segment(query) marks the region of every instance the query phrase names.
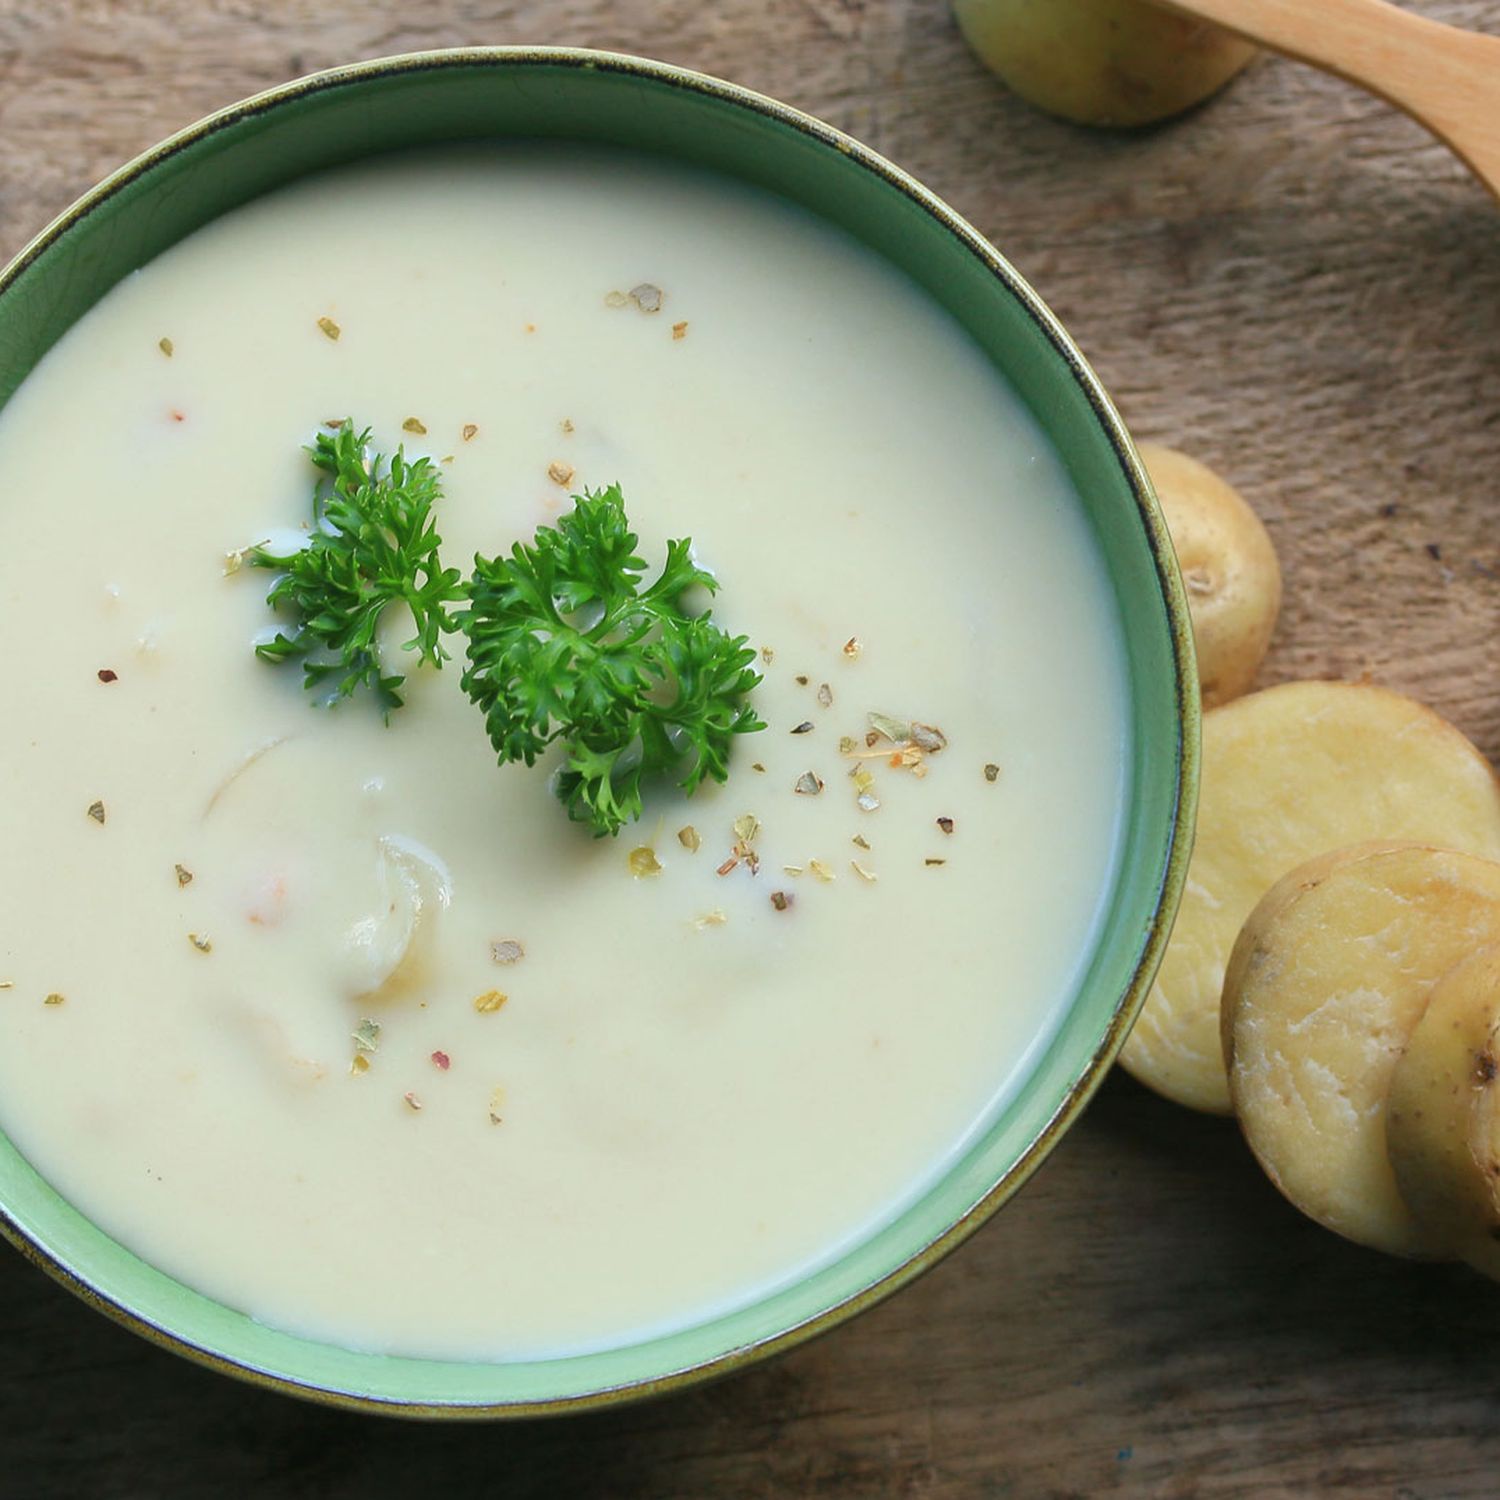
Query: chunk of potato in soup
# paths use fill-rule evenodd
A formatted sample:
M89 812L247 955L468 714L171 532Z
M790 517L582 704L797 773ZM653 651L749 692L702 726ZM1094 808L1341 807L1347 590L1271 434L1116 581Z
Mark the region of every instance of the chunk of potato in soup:
M364 164L283 189L209 226L118 286L63 339L0 414L1 613L10 643L0 770L0 1125L59 1192L148 1262L267 1324L359 1349L498 1360L608 1346L715 1315L825 1264L917 1196L1020 1082L1073 995L1114 873L1126 762L1124 664L1112 594L1076 494L1029 413L959 328L889 265L806 213L744 187L634 156L533 147L440 151ZM455 663L414 672L389 727L367 703L316 708L297 671L257 661L269 573L225 568L225 554L306 520L314 474L302 450L321 422L348 416L442 465L437 521L447 563L500 552L567 510L570 491L619 482L648 560L683 534L722 583L715 616L763 650L755 705L769 727L736 743L730 781L687 800L667 786L618 840L592 840L548 793L547 766L499 768ZM948 743L913 766L861 760L872 711L938 726ZM751 860L720 874L744 814L759 821ZM869 769L874 808L858 806L854 766Z

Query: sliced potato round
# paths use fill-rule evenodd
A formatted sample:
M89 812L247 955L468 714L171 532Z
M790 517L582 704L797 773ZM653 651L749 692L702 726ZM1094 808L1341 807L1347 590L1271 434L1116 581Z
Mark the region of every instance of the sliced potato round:
M1472 954L1434 984L1426 1007L1392 1073L1386 1112L1386 1142L1398 1189L1417 1220L1458 1255L1493 1276L1500 1276L1500 947L1487 947Z
M1277 556L1263 524L1237 491L1205 465L1173 448L1145 442L1138 448L1161 504L1183 576L1194 632L1203 705L1210 708L1248 692L1269 646L1281 603L1282 583Z
M1455 727L1413 700L1374 686L1307 681L1263 690L1213 710L1204 716L1202 770L1196 839L1182 903L1160 973L1120 1058L1130 1073L1166 1097L1207 1112L1229 1113L1230 1103L1219 1042L1219 1005L1225 965L1240 928L1260 897L1288 870L1325 851L1372 839L1415 840L1500 859L1500 784L1483 756Z
M1478 945L1500 942L1500 863L1449 850L1402 844L1360 846L1319 857L1288 874L1269 891L1247 921L1230 958L1223 989L1222 1039L1233 1104L1248 1143L1273 1181L1302 1212L1352 1240L1397 1254L1432 1257L1452 1253L1442 1234L1425 1230L1400 1195L1386 1148L1385 1107L1394 1069L1420 1019L1435 982Z

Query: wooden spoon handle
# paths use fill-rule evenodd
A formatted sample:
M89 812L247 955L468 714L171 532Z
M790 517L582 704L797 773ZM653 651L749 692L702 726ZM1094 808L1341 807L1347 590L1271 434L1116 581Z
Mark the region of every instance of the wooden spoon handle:
M1390 101L1431 130L1457 153L1496 195L1500 197L1500 38L1470 32L1412 14L1384 0L1161 0L1167 8L1201 19L1346 79Z

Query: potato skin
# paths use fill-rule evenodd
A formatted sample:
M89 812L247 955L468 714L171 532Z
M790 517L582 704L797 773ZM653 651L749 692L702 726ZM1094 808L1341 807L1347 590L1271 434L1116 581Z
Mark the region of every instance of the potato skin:
M1193 626L1203 704L1207 709L1241 696L1251 688L1274 632L1282 598L1282 579L1277 555L1263 524L1237 491L1205 465L1183 453L1160 444L1142 443L1138 448L1163 510L1183 577Z
M1426 1009L1393 1070L1386 1110L1386 1143L1398 1190L1416 1218L1459 1256L1493 1277L1500 1273L1500 1055L1500 946L1489 946L1467 956L1433 986Z
M1384 844L1334 851L1293 870L1269 891L1244 925L1225 974L1221 1034L1233 1103L1247 1142L1272 1181L1303 1213L1354 1241L1395 1254L1427 1258L1452 1256L1448 1236L1421 1223L1402 1199L1387 1152L1385 1111L1396 1066L1422 1017L1436 982L1477 945L1500 942L1500 862L1415 844Z
M1212 25L1174 15L1140 0L953 0L953 10L971 50L1013 91L1034 106L1075 123L1098 126L1140 126L1171 117L1196 104L1223 86L1249 62L1257 50L1250 44Z
M1372 839L1415 840L1500 859L1500 782L1484 757L1457 728L1420 703L1375 685L1312 681L1273 686L1211 710L1203 718L1203 759L1195 844L1176 924L1155 983L1119 1059L1128 1072L1155 1091L1188 1107L1222 1115L1232 1112L1219 1038L1220 1000L1226 962L1242 924L1269 888L1287 871L1325 851Z

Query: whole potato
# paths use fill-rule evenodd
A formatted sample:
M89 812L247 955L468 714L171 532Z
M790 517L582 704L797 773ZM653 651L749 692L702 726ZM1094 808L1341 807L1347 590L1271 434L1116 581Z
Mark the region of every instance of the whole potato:
M1193 627L1204 708L1213 707L1248 692L1269 646L1281 603L1281 576L1276 554L1262 523L1236 490L1204 465L1182 453L1158 444L1144 443L1138 448L1162 507L1183 575Z
M953 0L953 9L964 36L977 56L1019 96L1045 111L1087 125L1140 126L1180 113L1219 89L1248 63L1257 49L1217 27L1171 14L1143 0Z

